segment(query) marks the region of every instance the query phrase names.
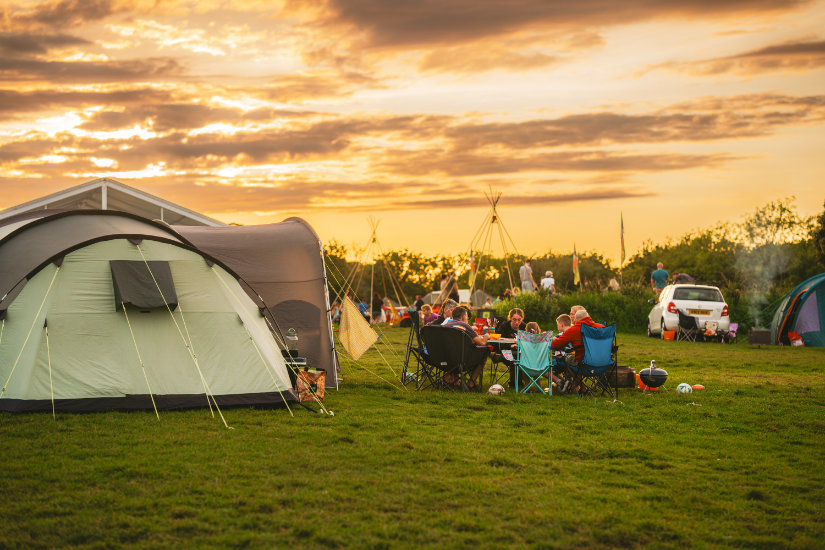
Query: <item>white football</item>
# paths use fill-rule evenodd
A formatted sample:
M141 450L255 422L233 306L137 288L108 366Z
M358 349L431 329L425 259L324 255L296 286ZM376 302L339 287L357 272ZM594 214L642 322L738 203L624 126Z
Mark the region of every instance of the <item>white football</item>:
M677 393L687 394L688 393L692 393L693 390L691 385L687 383L680 383L677 387L676 389Z
M503 395L505 392L505 388L500 384L495 384L491 386L490 386L488 390L488 393L494 395Z

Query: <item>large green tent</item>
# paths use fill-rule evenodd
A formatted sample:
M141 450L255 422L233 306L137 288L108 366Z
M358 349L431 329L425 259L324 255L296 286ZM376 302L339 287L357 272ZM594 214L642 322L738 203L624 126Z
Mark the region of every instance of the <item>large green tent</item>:
M806 280L784 297L773 317L771 328L771 336L773 344L782 344L786 345L790 344L789 332L797 332L806 346L825 347L825 272Z
M71 211L3 220L0 237L0 410L59 410L78 411L196 407L219 405L276 405L295 398L279 346L264 315L266 304L256 304L230 269L203 253L167 225L115 211Z

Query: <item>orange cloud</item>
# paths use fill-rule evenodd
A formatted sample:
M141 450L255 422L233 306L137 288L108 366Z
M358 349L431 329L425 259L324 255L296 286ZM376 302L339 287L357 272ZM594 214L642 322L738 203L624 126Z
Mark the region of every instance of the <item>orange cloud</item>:
M527 29L548 28L556 29L563 28L579 29L597 26L612 26L672 17L703 19L789 11L807 4L808 0L731 0L723 2L709 2L705 0L676 0L669 2L654 2L634 0L606 4L601 0L568 0L553 2L542 0L520 0L508 2L480 2L476 0L425 0L403 3L388 3L382 0L328 0L322 8L308 7L306 3L294 1L288 4L288 10L306 14L322 25L347 27L367 38L370 46L382 48L409 48L466 43L510 34Z
M689 62L669 62L649 67L646 71L658 69L665 69L697 76L707 76L728 73L744 76L750 76L764 73L777 72L805 72L825 67L825 41L814 41L812 42L798 42L774 45L734 55Z
M20 7L12 7L0 8L0 20L5 28L22 29L63 28L77 26L88 22L101 20L117 12L124 11L124 7L118 7L118 3L111 0L60 0L58 1L45 1L30 8Z

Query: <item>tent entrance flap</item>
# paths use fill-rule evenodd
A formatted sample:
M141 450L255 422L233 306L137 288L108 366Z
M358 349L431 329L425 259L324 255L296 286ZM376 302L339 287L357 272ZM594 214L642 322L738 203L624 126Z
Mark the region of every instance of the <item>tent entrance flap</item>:
M116 311L121 310L124 304L143 310L169 307L174 310L177 306L178 301L169 264L165 261L139 261L111 260L110 265L112 276Z

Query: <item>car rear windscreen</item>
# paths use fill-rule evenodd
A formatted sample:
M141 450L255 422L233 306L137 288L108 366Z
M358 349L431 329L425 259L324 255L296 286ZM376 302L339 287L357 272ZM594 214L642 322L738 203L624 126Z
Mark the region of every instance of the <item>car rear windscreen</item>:
M685 287L675 289L673 299L679 300L703 301L708 302L725 302L719 290L714 288L683 288Z

